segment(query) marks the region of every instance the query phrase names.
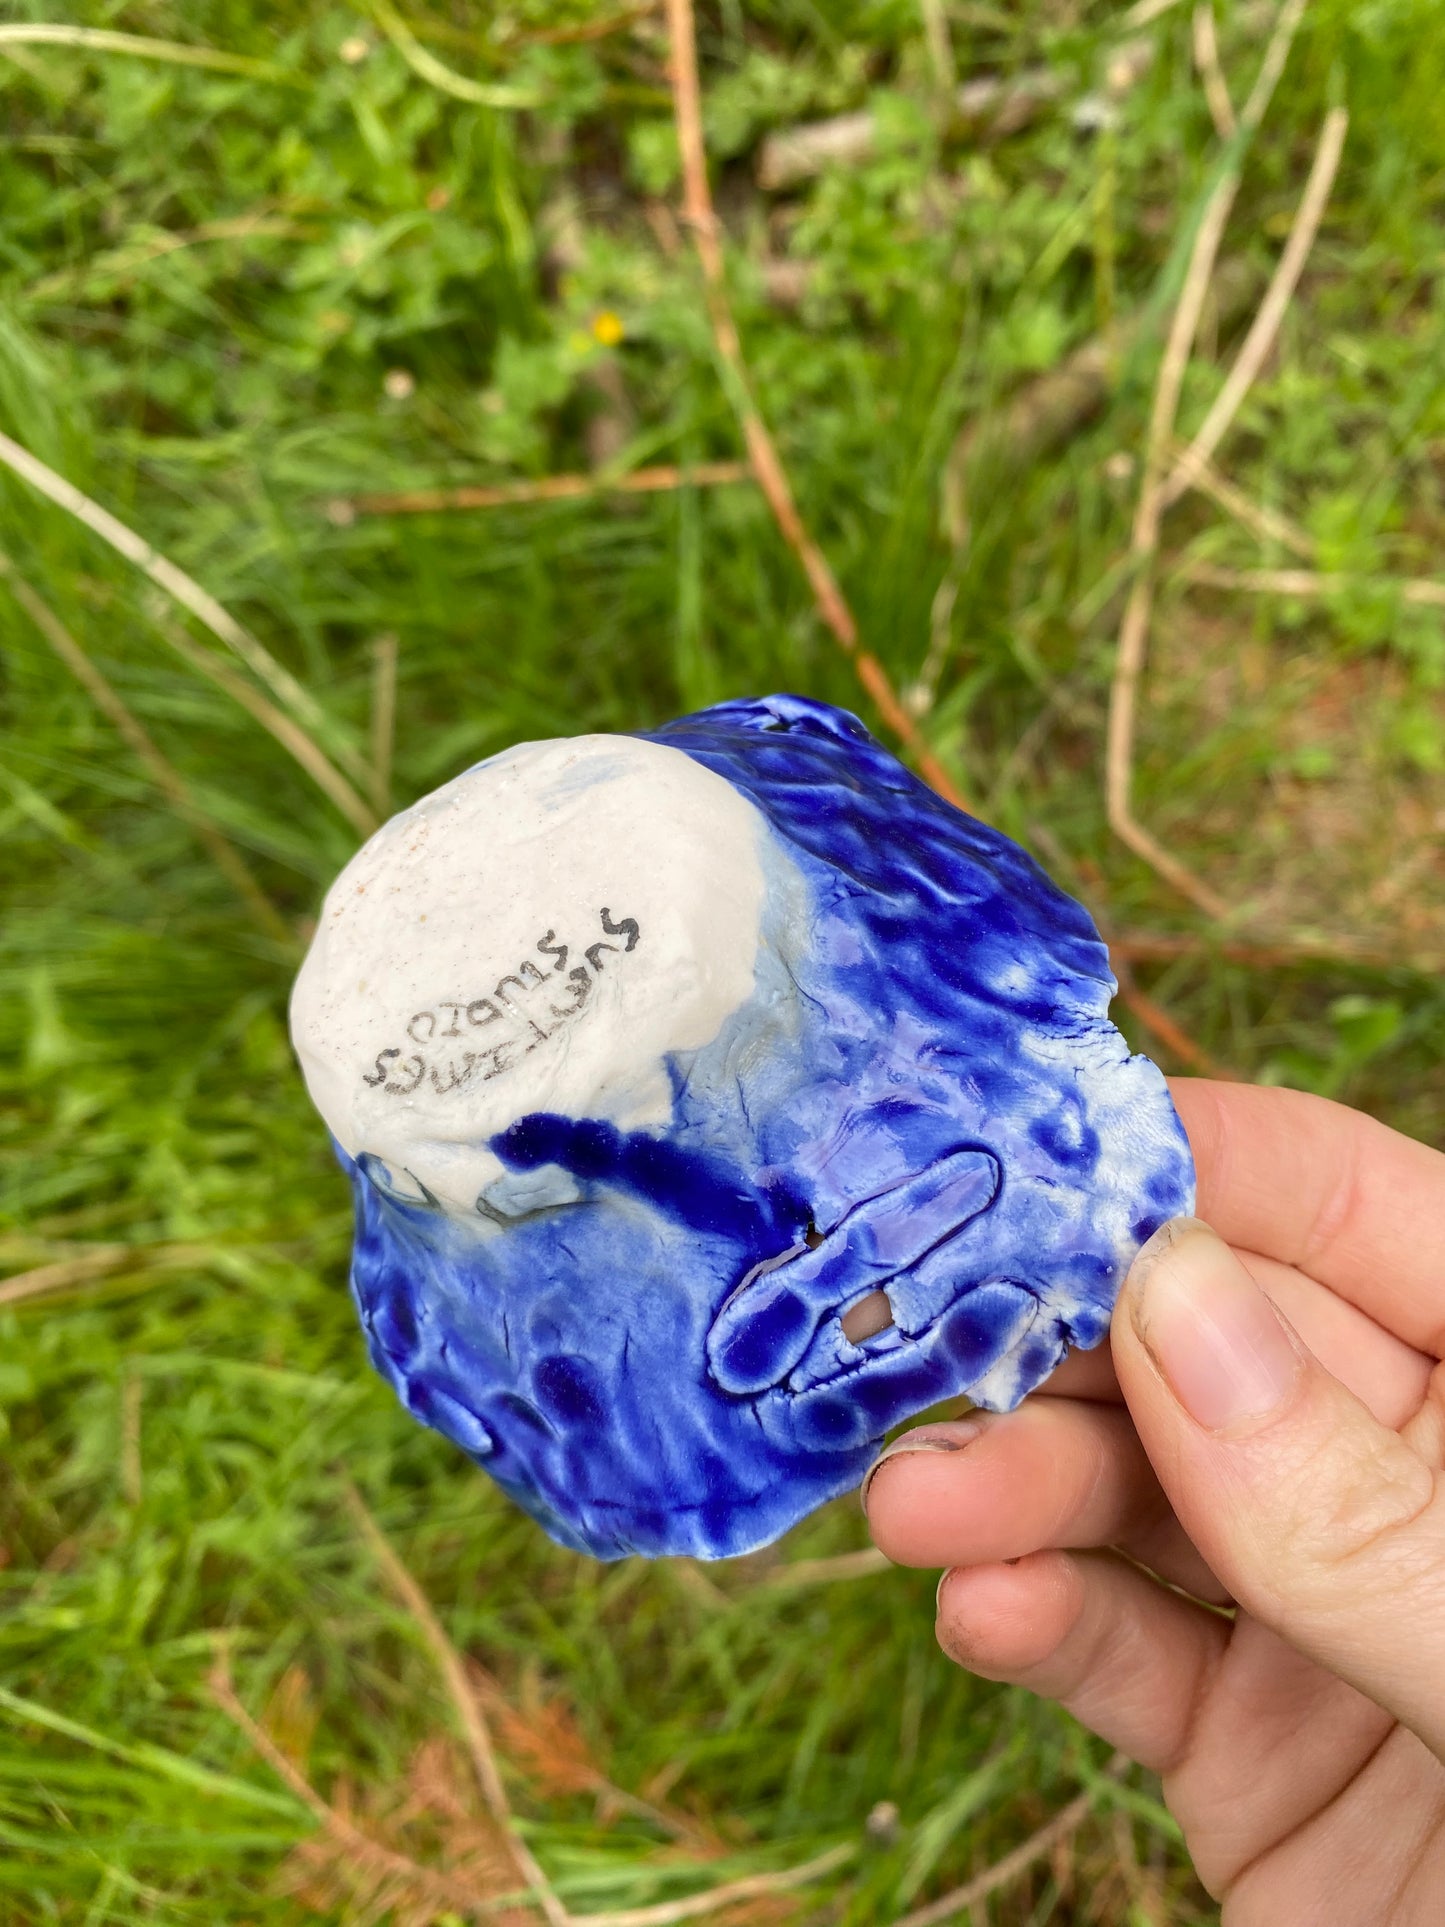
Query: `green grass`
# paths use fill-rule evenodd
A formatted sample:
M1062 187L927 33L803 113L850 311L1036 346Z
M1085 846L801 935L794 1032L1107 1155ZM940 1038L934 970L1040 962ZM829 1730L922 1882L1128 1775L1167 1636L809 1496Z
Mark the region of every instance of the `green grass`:
M819 1918L880 1923L999 1856L1068 1799L1105 1754L1058 1713L954 1672L932 1647L930 1576L893 1573L780 1590L769 1558L720 1569L590 1563L557 1551L369 1376L345 1287L347 1200L287 1051L284 999L296 956L257 928L194 834L1 584L0 1254L15 1272L111 1244L202 1244L205 1261L135 1268L0 1312L0 1919L19 1922L260 1922L364 1917L332 1874L293 1859L313 1824L206 1693L219 1642L245 1701L330 1789L413 1845L447 1850L416 1749L453 1729L426 1650L379 1579L340 1497L344 1466L426 1586L451 1632L519 1706L513 1786L531 1843L574 1908L638 1905L697 1885L646 1819L608 1816L558 1761L581 1743L607 1778L694 1817L730 1874L787 1864L861 1834L875 1802L896 1802L901 1827L817 1890ZM95 0L73 20L271 62L276 78L51 45L0 49L0 427L191 571L316 695L333 754L367 749L375 637L399 637L396 803L521 737L637 727L726 695L789 687L867 710L759 496L748 485L448 516L329 519L325 504L357 490L526 478L586 468L605 440L628 464L735 457L740 443L691 262L655 210L677 200L664 43L653 15L592 40L557 32L607 15L576 0L408 12L423 50L499 96L461 101L412 70L364 9ZM914 0L721 0L700 22L710 141L739 319L761 403L867 640L902 686L919 676L945 569L939 490L952 438L1117 316L1147 323L1098 416L1032 464L978 463L929 740L972 795L1120 928L1195 932L1202 920L1107 834L1100 800L1102 727L1139 449L1170 295L1219 150L1191 64L1187 6L1143 30L1155 57L1098 136L1071 121L1127 35L1089 0L946 6L958 73L1054 68L1066 94L1022 133L983 148L948 137ZM1263 279L1282 242L1326 107L1343 98L1352 128L1326 221L1275 356L1220 456L1237 487L1306 526L1325 566L1361 582L1319 603L1183 588L1175 565L1190 556L1241 569L1291 562L1197 499L1170 515L1137 777L1144 816L1242 911L1244 935L1362 940L1400 965L1243 967L1206 952L1140 976L1204 1047L1246 1074L1312 1085L1437 1139L1445 1122L1445 990L1424 962L1445 952L1438 831L1445 822L1445 624L1378 585L1431 571L1445 526L1440 196L1445 185L1445 47L1430 0L1316 0L1251 155L1224 252ZM151 586L70 516L0 476L4 547L151 734L296 928L356 840L345 820L245 712L174 653ZM1122 1824L1181 1924L1211 1918L1145 1778L1136 1775L1077 1836L1069 1879L1047 1863L992 1904L994 1922L1144 1922L1118 1870ZM871 159L772 197L754 185L758 147L770 130L872 103L880 129ZM1238 102L1258 61L1268 8L1220 7L1222 55ZM840 1504L798 1529L775 1559L815 1558L865 1543L857 1507ZM1181 427L1198 423L1239 335L1237 322L1190 369ZM770 299L765 262L808 264L800 303Z

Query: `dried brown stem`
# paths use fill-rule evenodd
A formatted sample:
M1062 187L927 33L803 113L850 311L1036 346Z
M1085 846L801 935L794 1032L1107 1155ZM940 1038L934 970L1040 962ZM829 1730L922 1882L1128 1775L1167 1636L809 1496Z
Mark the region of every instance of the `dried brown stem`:
M1191 478L1191 485L1198 493L1205 495L1262 541L1275 543L1308 560L1314 560L1317 545L1301 527L1276 511L1253 501L1209 461L1200 460ZM1183 454L1182 444L1175 444L1176 454Z
M1236 134L1238 125L1219 58L1215 21L1212 0L1199 0L1192 21L1194 56L1215 130L1221 141L1228 141Z
M373 806L379 819L390 814L392 761L395 735L397 675L399 641L395 633L388 632L377 637L373 643L373 680L371 714L371 761Z
M1167 881L1212 918L1223 918L1229 910L1225 900L1175 857L1135 818L1131 796L1138 697L1153 607L1154 571L1163 507L1162 483L1185 375L1222 237L1240 182L1238 156L1222 172L1203 210L1164 350L1154 397L1140 491L1131 538L1134 578L1120 630L1110 699L1106 749L1105 792L1108 820L1115 833ZM1259 74L1239 119L1243 139L1257 130L1276 85L1306 1L1283 0Z
M666 0L673 99L684 186L683 210L701 265L708 309L717 350L730 371L739 419L752 468L781 532L806 573L820 617L853 664L858 679L929 785L960 809L969 807L957 786L925 742L880 662L860 645L856 621L827 562L802 521L783 465L753 396L740 341L727 295L720 235L707 176L692 0Z
M1340 160L1348 125L1348 111L1338 106L1325 117L1308 180L1270 285L1218 396L1189 445L1160 489L1161 508L1166 508L1196 482L1197 473L1217 449L1269 355L1317 235Z
M802 1864L774 1872L743 1877L677 1900L637 1908L572 1916L573 1927L668 1927L749 1900L787 1892L816 1881L845 1864L857 1852L853 1843L843 1843Z
M1111 959L1148 963L1167 963L1201 955L1259 970L1288 969L1321 964L1354 969L1385 970L1405 969L1431 976L1445 975L1445 955L1382 950L1344 940L1288 938L1271 942L1220 941L1208 934L1130 932L1113 935L1109 944Z
M354 1861L357 1871L373 1877L382 1873L403 1883L411 1893L428 1899L440 1908L459 1911L478 1920L496 1912L496 1904L480 1898L467 1887L381 1844L359 1828L327 1802L246 1709L233 1688L224 1651L219 1650L207 1683L214 1703L245 1736L255 1751Z
M223 1247L211 1244L177 1242L152 1245L107 1244L0 1279L0 1307L6 1307L42 1296L50 1295L125 1272L170 1269L209 1263Z
M335 498L327 504L327 514L333 522L343 527L360 515L428 513L471 510L589 497L601 494L665 492L691 486L716 486L752 480L753 470L747 462L721 461L686 466L662 465L640 468L620 475L562 474L530 482L372 493Z
M1407 605L1445 608L1445 580L1376 578L1333 572L1321 572L1303 569L1270 569L1236 570L1200 561L1186 563L1178 572L1178 579L1198 586L1312 598L1341 594L1354 590L1397 594Z
M410 1612L431 1651L460 1724L482 1798L505 1841L521 1880L552 1927L568 1927L569 1917L546 1875L514 1827L510 1803L503 1785L488 1724L461 1657L446 1632L422 1588L400 1558L373 1517L355 1486L343 1477L341 1488L346 1504L390 1586Z
M370 835L379 819L306 731L215 654L195 641L179 623L161 618L156 621L157 630L178 654L246 710L288 753L363 837Z
M1097 1795L1091 1788L1078 1795L1026 1841L989 1868L952 1891L896 1920L892 1927L934 1927L970 1909L995 1892L1014 1881L1076 1832L1092 1811ZM1107 1778L1119 1778L1130 1764L1124 1755L1116 1752L1103 1770Z
M893 1569L893 1563L877 1548L867 1547L854 1551L830 1556L792 1561L778 1566L760 1581L757 1590L783 1591L870 1577Z
M1118 993L1121 1002L1146 1029L1189 1068L1203 1075L1222 1081L1240 1081L1239 1074L1217 1059L1195 1040L1157 1001L1141 990L1135 981L1127 958L1111 945L1111 962L1119 986Z
M0 462L99 536L192 614L253 671L297 718L322 734L327 733L327 718L317 702L223 606L190 577L109 512L11 438L0 433ZM359 757L337 750L354 777L365 778Z
M242 857L196 801L186 781L162 753L137 718L50 607L15 568L9 557L0 553L0 573L21 608L109 720L242 899L253 918L266 935L289 950L294 947L294 937L278 911L262 891Z

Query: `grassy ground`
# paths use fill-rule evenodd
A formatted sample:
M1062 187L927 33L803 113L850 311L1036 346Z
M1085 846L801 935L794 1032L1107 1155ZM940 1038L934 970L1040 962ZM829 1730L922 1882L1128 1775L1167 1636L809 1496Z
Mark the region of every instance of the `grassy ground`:
M357 832L250 713L202 671L221 648L75 517L3 475L0 526L20 584L2 585L0 1254L13 1274L57 1265L56 1289L0 1310L0 1919L100 1923L446 1918L447 1905L338 1853L206 1689L219 1649L245 1704L315 1784L401 1850L503 1887L431 1660L342 1503L341 1467L359 1486L463 1647L491 1671L509 1780L531 1844L574 1909L635 1906L865 1841L803 1908L833 1922L883 1922L1000 1857L1096 1774L1105 1755L1057 1713L956 1674L932 1648L929 1576L788 1567L863 1546L856 1506L829 1508L768 1556L726 1568L593 1564L556 1551L368 1375L345 1289L346 1200L288 1055L283 1006L301 929ZM1182 570L1299 567L1301 559L1196 495L1168 515L1136 781L1140 812L1233 906L1240 941L1365 946L1389 962L1230 960L1205 919L1108 834L1101 803L1102 726L1159 337L1221 148L1192 59L1187 5L1139 28L1090 0L718 0L700 19L709 142L745 351L801 500L874 649L920 709L925 737L978 803L1122 929L1210 940L1139 979L1201 1046L1243 1073L1327 1090L1438 1140L1445 1122L1443 614L1399 589L1429 571L1445 530L1440 198L1445 181L1445 53L1432 0L1315 0L1253 146L1179 427L1201 420L1290 224L1325 110L1344 102L1352 124L1327 216L1275 351L1218 459L1246 501L1298 523L1337 584L1321 598L1188 584ZM388 7L85 0L72 19L269 63L235 72L76 46L0 43L0 428L194 574L313 695L312 735L343 766L370 754L378 637L397 637L396 803L520 737L635 727L736 692L794 688L867 710L757 492L747 483L418 517L328 509L356 493L736 457L740 441L683 235L660 14L581 0L426 1L403 51ZM1211 1918L1148 1782L1138 1775L976 1921L1187 1923ZM285 921L271 932L37 625L37 594L139 721ZM1115 350L1098 408L1047 447L977 432L1101 330ZM871 152L782 188L757 183L770 134L871 106ZM946 113L947 62L961 79L1046 69L1057 89L1016 132L980 141ZM1259 66L1270 7L1219 6L1219 55L1236 104ZM731 1917L787 1918L799 1903L774 1898ZM597 1791L602 1779L663 1810L650 1816Z

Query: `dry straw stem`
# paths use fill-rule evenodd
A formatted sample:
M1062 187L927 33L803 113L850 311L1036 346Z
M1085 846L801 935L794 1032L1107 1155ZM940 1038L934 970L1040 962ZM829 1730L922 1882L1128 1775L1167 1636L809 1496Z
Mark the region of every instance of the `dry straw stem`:
M1154 999L1138 987L1128 959L1115 944L1110 944L1111 965L1118 983L1120 999L1139 1021L1191 1070L1220 1081L1243 1081L1238 1073L1206 1050Z
M1307 560L1313 560L1317 552L1315 542L1301 527L1273 509L1256 503L1206 459L1197 459L1191 485L1197 491L1212 500L1263 542L1277 544ZM1183 453L1183 444L1175 444L1176 453Z
M285 749L363 837L370 835L378 825L378 817L310 736L226 663L197 643L180 625L157 617L156 627L171 647L198 672L207 677L249 713Z
M1331 110L1324 121L1308 180L1274 275L1254 320L1215 402L1183 455L1179 458L1161 491L1161 508L1166 508L1195 484L1204 464L1213 456L1269 355L1317 235L1341 156L1348 127L1348 111L1340 107Z
M893 1569L893 1563L879 1549L868 1547L854 1551L830 1556L799 1560L779 1566L765 1575L751 1591L785 1591L870 1577Z
M681 1899L640 1908L570 1915L513 1825L511 1808L502 1783L495 1750L481 1703L464 1664L424 1592L379 1527L354 1485L342 1476L342 1495L387 1581L415 1619L441 1673L462 1728L483 1800L506 1841L527 1891L505 1899L525 1899L539 1908L552 1927L667 1927L737 1903L808 1884L845 1863L856 1849L847 1842L801 1865L718 1885Z
M495 1904L474 1894L470 1888L381 1844L359 1828L323 1798L259 1723L254 1720L241 1702L232 1685L224 1650L219 1649L207 1683L212 1700L245 1736L253 1748L297 1799L306 1806L351 1860L357 1875L375 1886L381 1879L395 1882L408 1896L424 1897L440 1911L456 1911L471 1919L485 1919L498 1910Z
M536 90L502 84L480 83L457 74L423 46L411 29L387 0L369 0L369 11L411 71L439 91L466 103L500 109L518 109L538 106L541 98Z
M100 537L191 613L270 687L281 703L310 728L327 734L327 718L317 702L223 606L190 577L109 512L9 437L0 433L0 462ZM366 773L360 759L350 752L337 751L355 779L364 780Z
M146 1246L119 1244L106 1245L15 1274L0 1282L0 1306L7 1307L41 1296L51 1295L130 1270L168 1269L205 1263L215 1255L216 1247L202 1244L177 1243Z
M1025 1842L987 1869L955 1889L897 1919L892 1927L935 1927L979 1905L998 1890L1010 1884L1073 1835L1088 1817L1097 1797L1095 1788L1080 1793ZM1130 1761L1121 1753L1115 1753L1103 1770L1103 1778L1116 1779L1126 1771Z
M1396 595L1405 604L1445 609L1445 580L1377 578L1302 569L1271 569L1235 570L1200 561L1185 564L1178 573L1181 580L1199 586L1310 598L1317 598L1356 592Z
M1445 976L1445 956L1374 948L1345 939L1298 937L1263 944L1229 939L1218 941L1207 934L1131 932L1115 935L1110 941L1111 957L1131 962L1166 963L1203 955L1257 970L1295 969L1319 964L1375 971L1406 970L1428 976Z
M105 714L233 887L265 934L288 950L294 949L294 935L257 883L240 854L199 806L184 778L165 757L120 696L43 599L15 569L11 560L0 552L0 572L15 599L58 656Z
M710 319L718 351L731 373L735 401L752 468L781 532L806 572L821 618L854 665L856 675L892 731L914 759L922 776L937 792L962 810L969 807L937 757L928 749L880 662L860 645L855 619L827 562L799 515L785 470L754 399L739 338L728 300L718 223L712 204L706 165L692 0L666 0L672 92L684 184L684 215L700 261Z
M301 238L312 234L312 229L285 216L259 211L204 223L190 230L158 233L143 242L101 254L46 275L26 288L24 298L30 302L44 301L83 286L94 276L130 279L150 262L200 244L257 238Z
M569 1916L542 1869L513 1827L511 1808L500 1775L492 1739L478 1696L473 1690L463 1662L422 1589L389 1542L353 1484L343 1477L341 1487L345 1502L389 1584L416 1621L443 1678L461 1727L481 1795L491 1816L504 1837L521 1879L551 1927L567 1927Z
M1228 141L1236 134L1238 125L1219 58L1214 12L1212 0L1201 0L1195 10L1192 23L1195 64L1201 78L1209 111L1217 134L1221 140Z
M1227 220L1238 190L1243 146L1259 127L1281 73L1306 0L1283 0L1255 82L1241 114L1235 151L1227 161L1203 210L1164 350L1154 396L1143 473L1131 538L1134 579L1121 625L1110 697L1106 748L1105 793L1108 820L1115 833L1166 880L1211 917L1222 918L1229 912L1225 901L1157 841L1134 816L1130 802L1138 696L1154 598L1154 567L1164 503L1162 485L1185 375Z
M553 475L533 482L367 493L334 499L327 504L327 517L338 526L348 526L358 515L409 514L475 510L590 497L608 493L639 494L670 491L692 486L713 486L744 482L754 478L751 464L735 461L701 463L691 467L664 465L645 467L615 476L582 473Z
M372 645L373 675L371 714L371 747L372 798L377 817L384 818L390 813L391 776L395 731L398 655L399 643L396 634L389 632L376 637Z
M846 1864L857 1853L853 1843L841 1843L804 1863L774 1872L742 1877L678 1900L636 1908L571 1916L573 1927L674 1927L674 1923L696 1919L723 1908L791 1891L817 1881Z
M128 55L169 64L190 66L283 85L310 87L308 78L267 61L208 48L104 29L54 23L0 25L0 55L7 45L49 45L84 51Z

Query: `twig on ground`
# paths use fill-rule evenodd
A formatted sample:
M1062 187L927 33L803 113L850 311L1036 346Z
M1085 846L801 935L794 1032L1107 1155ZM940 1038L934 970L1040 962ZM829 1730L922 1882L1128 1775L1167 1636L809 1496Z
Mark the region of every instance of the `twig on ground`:
M389 1584L411 1614L430 1649L460 1723L481 1795L491 1816L503 1836L522 1882L552 1927L568 1927L569 1915L540 1865L514 1827L510 1805L501 1777L488 1724L463 1662L422 1589L381 1530L354 1484L343 1476L341 1483L343 1498Z
M1004 404L967 422L955 438L946 464L944 489L961 496L965 477L976 462L986 464L988 474L1013 475L1059 448L1084 428L1106 404L1124 359L1141 339L1145 319L1133 316L1117 325L1111 337L1095 336L1073 351L1060 365L1023 384ZM1216 326L1228 327L1248 309L1259 286L1258 277L1249 261L1233 260L1219 264L1210 291Z
M215 654L196 642L180 624L153 612L154 624L167 643L194 668L218 686L243 708L285 749L362 836L368 836L377 826L377 818L364 800L334 766L316 742L295 722Z
M1138 1021L1186 1064L1229 1081L1237 1081L1236 1074L1222 1065L1153 999L1139 989L1129 967L1129 952L1117 953L1104 915L1095 909L1095 920L1109 949L1110 961L1118 986L1118 998L1134 1015ZM1029 826L1030 841L1043 851L1058 874L1077 880L1074 887L1087 903L1091 894L1088 883L1101 881L1097 875L1086 881L1079 873L1079 868L1046 824L1035 822Z
M1344 968L1388 971L1404 969L1430 976L1445 975L1445 956L1382 950L1344 940L1288 938L1271 942L1247 942L1230 939L1218 940L1209 934L1186 934L1127 931L1110 938L1110 957L1131 962L1166 963L1194 956L1206 956L1258 970L1291 969L1315 965L1331 965Z
M736 461L718 461L691 466L662 465L641 468L615 476L594 473L557 475L530 482L399 491L333 498L326 506L327 517L337 526L347 526L360 515L430 513L481 509L588 497L608 493L641 493L664 492L691 486L716 486L753 480L752 464Z
M1283 0L1256 81L1240 116L1239 149L1225 166L1203 210L1163 354L1151 414L1141 485L1131 538L1135 575L1121 625L1109 707L1105 776L1106 809L1111 829L1160 875L1214 919L1228 913L1227 902L1168 851L1134 816L1131 798L1137 706L1154 598L1154 566L1163 508L1161 483L1174 429L1183 382L1222 236L1239 186L1242 144L1258 129L1280 75L1306 0Z
M1119 987L1118 994L1125 1007L1162 1043L1190 1069L1214 1079L1224 1081L1242 1081L1239 1074L1205 1049L1154 999L1138 987L1127 958L1112 944L1110 950L1111 964Z
M238 656L297 718L324 735L334 734L320 705L223 606L188 575L110 513L8 436L0 433L0 462L99 536L186 609ZM334 751L355 779L364 781L366 773L360 757L339 745Z
M1077 1796L1025 1842L990 1867L945 1895L912 1911L895 1921L892 1927L934 1927L966 1911L1018 1877L1043 1858L1047 1857L1059 1843L1068 1840L1089 1816L1098 1795L1092 1787ZM1116 1779L1126 1771L1130 1761L1121 1753L1115 1753L1102 1771L1105 1778Z
M1263 542L1273 542L1308 560L1313 560L1317 551L1313 539L1297 524L1273 509L1254 502L1208 460L1199 459L1191 478L1191 487L1212 500ZM1184 445L1175 443L1175 454L1182 454Z
M476 82L454 72L424 46L388 0L368 0L368 10L411 71L438 91L465 102L500 109L519 109L537 107L542 98L536 89L504 84Z
M15 599L58 656L105 714L178 814L186 822L218 868L235 889L264 933L287 949L294 948L294 936L280 914L261 889L241 855L196 801L185 779L166 758L102 672L93 663L56 614L15 568L9 557L0 552L0 573Z
M1201 0L1195 9L1192 24L1194 57L1215 131L1223 142L1234 138L1238 125L1219 58L1212 0Z
M732 394L754 473L782 533L808 576L820 617L852 662L858 679L927 782L956 807L968 809L960 789L925 742L877 657L860 647L856 622L830 567L799 515L785 470L753 396L739 338L726 292L724 262L707 176L692 0L666 0L673 98L684 185L684 220L690 229L701 266L708 309L718 352L729 373Z
M831 167L853 167L871 158L877 142L877 121L869 108L775 131L762 142L755 174L761 189L776 193L815 177ZM949 90L944 103L947 111L946 132L951 139L999 140L1020 131L1067 90L1067 76L1050 68L1033 68L1008 77L982 75Z
M7 1307L36 1297L53 1294L128 1270L161 1269L202 1263L215 1256L216 1245L178 1243L148 1246L120 1244L106 1245L21 1272L0 1280L0 1307Z
M1445 608L1445 581L1415 578L1377 578L1302 569L1267 569L1237 570L1201 561L1189 561L1178 570L1176 579L1198 586L1309 598L1325 597L1355 591L1398 595L1402 602L1415 606Z
M669 1927L748 1900L784 1893L821 1879L853 1858L858 1848L852 1843L842 1843L799 1865L769 1873L746 1876L680 1899L637 1908L572 1916L573 1927Z
M481 1919L497 1911L496 1903L481 1898L464 1885L376 1841L325 1800L243 1705L232 1684L224 1648L219 1645L207 1685L213 1701L242 1733L266 1764L354 1860L356 1872L372 1880L382 1874L401 1881L412 1895L426 1898L440 1909L458 1910L470 1918Z
M1207 416L1160 489L1160 508L1166 508L1195 483L1198 470L1215 452L1267 359L1316 237L1339 163L1348 126L1348 111L1338 106L1326 116L1307 183L1270 285L1226 379Z
M670 1927L672 1923L696 1918L733 1903L806 1884L843 1864L856 1851L850 1843L837 1847L800 1866L729 1882L679 1900L636 1909L573 1915L564 1907L538 1863L516 1832L485 1715L464 1663L422 1589L380 1529L354 1485L343 1477L341 1484L344 1499L390 1585L414 1617L445 1680L449 1697L460 1720L483 1800L508 1845L527 1890L525 1897L539 1908L552 1927Z
M371 746L372 800L377 816L384 819L390 812L392 762L395 732L397 675L399 641L395 633L387 632L375 638L372 645L373 663L373 679L371 713Z

